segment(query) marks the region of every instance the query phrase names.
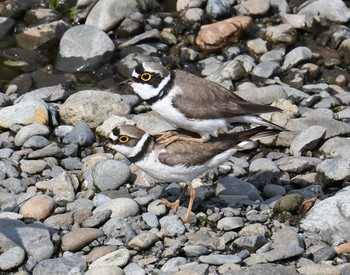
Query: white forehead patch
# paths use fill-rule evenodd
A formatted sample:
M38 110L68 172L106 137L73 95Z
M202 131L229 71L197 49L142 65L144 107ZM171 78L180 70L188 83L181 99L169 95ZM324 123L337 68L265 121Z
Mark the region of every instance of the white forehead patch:
M109 135L109 138L113 140L114 141L118 139L118 136L114 135L112 131Z
M138 78L139 74L134 70L132 73L132 77L134 77Z

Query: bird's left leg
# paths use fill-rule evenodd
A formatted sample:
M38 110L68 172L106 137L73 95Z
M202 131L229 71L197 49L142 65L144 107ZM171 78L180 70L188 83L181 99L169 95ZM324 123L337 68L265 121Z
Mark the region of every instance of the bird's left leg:
M178 198L177 198L175 202L169 202L168 200L164 199L163 198L162 202L166 207L170 208L176 213L181 201L181 200L188 188L188 185L185 183L181 183L181 189L182 189L180 194Z
M188 207L184 222L187 223L188 223L193 205L195 197L195 190L191 183L189 184L190 190L190 198Z

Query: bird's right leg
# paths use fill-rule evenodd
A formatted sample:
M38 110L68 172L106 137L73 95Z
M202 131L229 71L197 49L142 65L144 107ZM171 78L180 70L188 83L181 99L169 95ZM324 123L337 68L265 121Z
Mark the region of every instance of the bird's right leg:
M182 188L181 192L179 196L176 200L175 202L169 202L168 200L164 199L163 198L162 202L166 207L170 208L176 213L179 206L182 198L186 192L188 187L189 186L185 183L182 183Z

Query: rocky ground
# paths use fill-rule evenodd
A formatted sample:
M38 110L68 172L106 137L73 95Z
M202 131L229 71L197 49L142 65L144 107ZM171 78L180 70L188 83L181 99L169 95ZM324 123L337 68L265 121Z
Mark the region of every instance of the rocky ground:
M349 2L338 0L292 1L280 0L190 0L167 1L137 0L63 1L41 0L8 0L0 3L0 264L1 274L228 274L350 274L350 201L350 142L349 73L350 53ZM178 183L157 183L120 156L105 150L97 134L102 136L117 123L133 123L151 133L173 128L152 112L127 88L118 86L119 82L129 77L135 64L147 60L161 61L170 68L181 68L221 84L248 100L277 106L284 111L264 117L290 130L271 138L264 138L256 148L236 155L216 170L210 171L195 183L197 196L190 223L183 224L187 198L175 215L159 202L162 198L173 199L181 192Z

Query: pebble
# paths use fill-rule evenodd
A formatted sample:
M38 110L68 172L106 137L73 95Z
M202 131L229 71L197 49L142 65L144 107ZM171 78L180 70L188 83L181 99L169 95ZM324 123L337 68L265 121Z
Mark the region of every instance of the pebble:
M16 246L20 246L24 248L27 256L31 256L37 260L38 262L51 257L54 252L54 246L51 240L49 230L40 223L33 223L29 225L24 224L22 221L6 219L2 219L2 222L0 226L1 246L4 251Z
M311 126L303 131L293 139L293 140L290 147L291 152L294 156L298 156L302 155L305 151L313 149L320 141L320 140L324 138L327 129L325 127L319 126Z
M19 266L24 262L25 258L25 253L24 249L18 246L11 248L0 255L0 269L4 271L13 269Z
M196 45L202 50L210 52L219 50L224 47L230 42L238 42L242 33L248 31L252 23L252 19L247 16L237 16L239 17L234 17L221 21L216 22L208 25L202 25L196 39Z
M208 255L206 256L201 256L198 258L200 262L215 265L221 265L227 263L239 263L243 260L239 257L234 255Z
M97 188L102 191L111 190L116 189L127 182L130 177L131 173L129 166L123 162L114 160L105 160L99 162L84 173L85 181L88 186L93 186L93 188Z
M98 267L87 270L88 271L83 274L90 275L97 275L101 274L116 275L123 275L128 274L124 272L123 269L120 268L115 266L100 266L102 267Z
M185 233L185 227L182 221L175 215L171 215L173 216L166 216L162 217L159 221L160 222L161 230L168 236L179 236Z
M152 246L152 245L158 241L158 236L152 233L148 232L143 232L145 233L141 233L129 241L128 246L138 251L145 250Z
M95 208L93 212L94 214L101 211L108 210L112 210L111 218L112 217L118 216L124 218L125 218L136 215L139 211L139 206L134 200L127 198L117 198L108 201L101 205Z
M43 220L47 218L53 211L56 205L54 199L46 195L43 195L39 194L34 196L24 203L20 208L20 209L19 213L24 217L29 218L33 218L39 220Z
M228 231L241 228L244 226L244 222L242 218L238 217L225 217L221 219L220 219L217 224L217 228L220 230L223 230Z
M89 268L92 269L96 268L109 266L116 267L124 267L128 262L130 258L130 253L128 249L121 248L113 252L111 252L99 258L93 262L91 264Z
M69 232L62 237L62 241L61 248L64 251L70 251L74 252L79 250L96 239L102 236L103 236L103 232L101 229L89 228L78 228L71 231Z
M30 137L38 135L47 136L50 132L50 128L49 130L48 126L41 124L30 124L32 125L28 125L21 128L16 135L14 141L16 146L22 146Z
M74 270L79 273L84 272L86 269L86 263L83 257L76 255L72 253L62 257L53 259L47 259L40 262L36 265L33 271L33 275L41 275L53 273L54 274L63 274L63 273L67 274L71 271Z

